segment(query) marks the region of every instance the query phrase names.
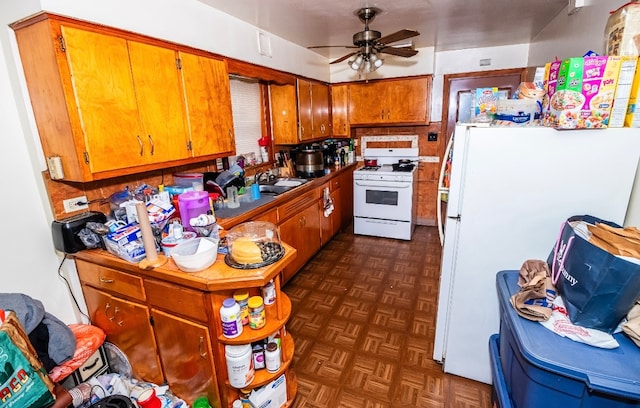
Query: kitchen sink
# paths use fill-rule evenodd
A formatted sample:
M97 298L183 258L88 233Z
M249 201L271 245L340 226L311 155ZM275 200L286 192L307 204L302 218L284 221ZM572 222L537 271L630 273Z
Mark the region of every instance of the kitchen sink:
M308 180L300 178L285 178L281 177L270 180L259 181L259 189L261 193L269 194L278 195L291 190L307 182Z

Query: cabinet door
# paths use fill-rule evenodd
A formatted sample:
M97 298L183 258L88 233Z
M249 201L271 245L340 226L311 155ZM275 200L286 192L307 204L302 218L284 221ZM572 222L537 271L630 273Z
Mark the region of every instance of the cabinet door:
M324 213L324 210L321 211L321 244L324 245L330 241L340 229L342 220L341 217L341 205L340 188L335 188L330 191L330 195L333 205L333 211L327 217ZM328 188L328 182L326 186Z
M390 113L388 116L387 121L395 123L404 123L411 122L426 123L428 119L429 89L429 82L427 78L417 78L410 80L404 80L392 81L385 83L387 90L382 94L386 97L385 105Z
M145 149L144 136L139 117L137 103L129 61L127 41L124 39L66 26L60 26L64 40L67 61L72 78L74 97L82 127L89 165L92 173L136 166L144 163Z
M330 134L329 122L330 116L330 97L329 86L318 82L311 82L311 91L312 100L311 102L312 114L313 138L328 137Z
M280 85L270 84L269 89L271 107L272 133L274 140L274 144L297 144L298 142L296 92L296 87L293 85Z
M331 105L332 127L333 136L350 136L348 117L348 87L345 83L341 85L331 85Z
M227 156L235 154L235 146L229 80L225 61L183 52L179 52L180 56L186 102L187 106L193 157L197 157L210 155Z
M342 226L346 226L353 222L353 172L356 167L352 167L351 170L346 171L340 175L340 204L341 209L340 213Z
M279 227L281 240L295 247L297 251L296 258L283 270L283 284L293 277L298 270L314 255L321 246L319 205L315 203L278 226Z
M314 138L314 133L312 117L313 117L312 104L312 90L310 82L302 79L297 79L297 92L298 110L299 128L300 140L302 141L309 140Z
M209 331L207 327L163 312L152 308L152 314L154 321L154 326L161 358L168 384L172 392L184 399L191 405L199 396L206 396L213 406L219 406L220 400Z
M190 158L190 153L188 149L188 135L183 94L180 75L177 65L177 52L171 49L130 41L128 43L131 66L138 103L138 107L144 130L142 137L149 150L147 156L152 162L158 162Z
M125 353L132 367L134 376L143 380L162 385L164 381L158 356L156 344L150 321L149 309L145 306L118 298L84 284L82 289L92 323L104 331L109 342L113 343Z

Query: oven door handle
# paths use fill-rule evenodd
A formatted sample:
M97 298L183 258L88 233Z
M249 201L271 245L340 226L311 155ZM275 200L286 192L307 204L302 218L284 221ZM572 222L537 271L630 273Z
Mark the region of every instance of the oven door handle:
M359 186L368 187L394 188L397 189L411 188L412 184L409 182L379 181L356 180L354 180L355 185Z

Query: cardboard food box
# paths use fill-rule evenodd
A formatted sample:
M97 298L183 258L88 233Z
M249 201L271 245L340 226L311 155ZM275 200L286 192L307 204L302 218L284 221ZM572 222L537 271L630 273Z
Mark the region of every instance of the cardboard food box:
M283 374L271 382L257 389L253 389L249 397L249 400L253 407L258 408L279 408L285 405L287 401L286 382L286 378L285 374Z
M619 74L612 108L608 127L613 128L623 127L625 124L626 117L630 100L631 92L638 61L638 57L624 56L621 59L620 71Z
M588 56L586 57L576 57L563 60L560 66L555 92L550 96L549 104L550 126L560 129L595 128L607 128L612 108L622 57L596 56Z
M482 121L491 122L495 115L497 107L498 93L498 87L488 87L486 88L478 88L475 90L474 109L475 121Z
M551 126L550 109L550 98L555 94L556 90L559 69L562 61L556 60L546 64L543 83L543 88L545 92L545 96L543 97L542 120L544 126Z
M624 127L631 127L635 128L640 127L640 63L638 63L635 70L634 77L630 91L629 101L625 118Z
M107 234L103 238L106 249L111 253L120 257L135 264L145 258L145 254L144 246L142 240L142 234L139 225L136 223L130 223Z

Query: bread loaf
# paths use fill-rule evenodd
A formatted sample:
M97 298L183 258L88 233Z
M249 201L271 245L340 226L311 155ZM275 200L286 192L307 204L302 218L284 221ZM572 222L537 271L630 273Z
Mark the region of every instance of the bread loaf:
M245 237L240 237L232 243L231 253L234 260L240 264L255 264L263 262L261 251L260 247L256 243L250 239Z

